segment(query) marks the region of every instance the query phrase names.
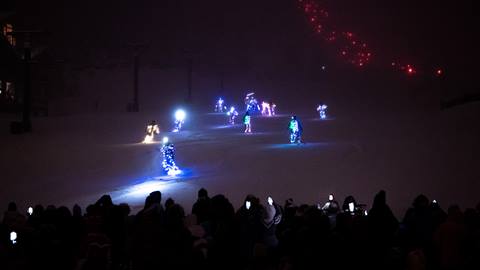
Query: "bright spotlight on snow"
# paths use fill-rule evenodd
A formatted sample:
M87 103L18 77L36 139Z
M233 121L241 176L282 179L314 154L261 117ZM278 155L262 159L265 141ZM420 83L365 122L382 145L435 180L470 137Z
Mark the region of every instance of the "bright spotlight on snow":
M186 117L186 112L184 110L180 109L178 109L175 113L175 119L178 121L184 121Z
M152 180L153 181L149 181L132 186L126 189L122 197L131 198L144 198L150 193L157 190L163 192L167 189L168 185L164 182Z
M172 176L176 176L182 173L183 172L179 169L177 168L179 167L173 167L175 168L168 169L167 174L167 175Z

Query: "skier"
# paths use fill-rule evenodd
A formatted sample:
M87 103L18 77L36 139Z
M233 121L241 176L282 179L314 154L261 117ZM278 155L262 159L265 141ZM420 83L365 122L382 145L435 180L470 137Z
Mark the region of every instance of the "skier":
M322 103L320 103L317 108L318 113L319 111L320 119L326 119L326 115L327 105L326 105Z
M163 140L163 145L161 149L163 156L162 166L164 170L168 175L173 176L177 175L177 174L181 173L180 169L176 166L174 159L175 159L175 151L173 143L169 142L168 137L164 137Z
M289 124L290 138L290 143L301 143L301 136L303 129L301 125L296 116L292 116Z
M262 103L262 107L261 114L264 116L270 116L272 115L270 103L268 103L264 101Z
M154 119L147 125L146 131L146 135L144 139L143 143L150 143L153 141L154 137L155 134L159 134L159 128Z
M243 121L245 125L245 129L244 133L251 133L251 117L249 111L246 111L244 117L243 116Z
M254 99L254 94L256 93L252 92L251 93L247 93L247 95L245 97L244 102L245 100L245 104L247 107L248 110L248 106L251 100Z
M271 101L270 104L271 116L275 116L275 112L276 104Z
M245 98L246 110L252 113L260 111L260 106L257 101L255 97L253 91L252 93L248 93Z
M220 112L220 113L224 111L225 109L226 111L226 106L222 105L224 104L224 100L221 98L219 98L215 106L215 112Z
M227 115L229 118L229 124L234 125L235 123L235 119L238 115L238 113L233 105L232 107L231 105L229 112L228 110Z
M183 110L180 109L175 112L175 116L174 127L173 132L178 132L181 130L182 126L184 123L186 116L186 114L184 110Z

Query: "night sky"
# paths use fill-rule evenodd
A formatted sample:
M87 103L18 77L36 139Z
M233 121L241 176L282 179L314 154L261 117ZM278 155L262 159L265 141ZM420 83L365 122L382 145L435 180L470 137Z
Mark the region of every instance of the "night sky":
M479 17L478 6L473 0L463 1L383 1L379 0L315 1L329 12L329 26L340 31L350 31L367 44L373 55L368 67L360 68L351 65L339 57L338 48L315 35L297 0L192 1L180 0L148 1L97 1L89 0L77 2L28 0L11 2L16 10L17 29L32 29L45 30L47 34L39 36L35 40L40 63L50 64L63 63L80 68L127 68L131 66L134 43L143 46L141 64L143 68L171 69L186 67L186 58L193 57L195 74L249 80L252 76L259 80L281 81L291 77L308 95L311 91L307 81L320 80L341 84L347 78L353 80L358 77L381 77L386 81L393 73L402 73L391 68L390 63L412 64L415 68L416 76L423 82L428 83L421 87L432 88L431 80L435 75L435 69L442 69L443 75L441 86L446 99L478 91L476 77L480 55L478 51ZM325 77L322 71L322 65L336 71ZM401 74L394 79L414 80ZM275 91L264 89L268 94ZM235 84L238 89L246 87ZM304 87L297 82L306 83Z
M90 0L73 3L62 1L18 1L17 8L19 17L25 20L25 25L36 27L51 32L50 39L59 57L79 57L78 53L72 52L76 48L93 49L101 56L103 50L120 50L130 42L149 43L153 63L158 58L163 58L184 48L208 54L211 58L233 54L241 54L253 49L252 58L267 53L269 49L281 47L285 49L284 53L294 53L296 49L314 47L321 51L324 44L315 41L311 35L296 1L291 0L201 1L94 1ZM376 0L354 1L331 1L317 1L329 11L331 20L338 28L357 33L366 41L378 57L377 61L399 58L421 65L474 63L478 58L478 12L473 0L465 1L386 1Z

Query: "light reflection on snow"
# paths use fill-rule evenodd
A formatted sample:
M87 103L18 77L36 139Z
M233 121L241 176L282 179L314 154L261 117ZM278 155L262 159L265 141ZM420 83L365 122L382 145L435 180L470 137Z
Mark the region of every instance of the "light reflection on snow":
M230 125L231 124L227 125L226 124L224 125L211 126L210 129L225 129L235 127L239 127L244 126L240 124Z
M330 145L330 143L326 143L315 142L311 143L303 143L297 144L293 143L275 144L271 144L266 146L265 148L270 149L289 149L308 148L314 148L325 147Z
M121 197L130 198L146 198L150 193L154 191L158 191L165 192L169 187L170 186L168 182L161 181L157 180L151 180L153 181L148 181L126 188L122 193Z
M187 180L193 176L192 172L188 169L183 169L180 174L174 176L164 175L149 178L138 181L134 184L120 189L112 193L112 198L116 200L129 203L140 202L144 200L151 192L155 191L159 191L165 193L174 192L184 186Z
M143 142L145 144L149 144L154 142L153 139L153 135L149 135L147 134L144 139Z

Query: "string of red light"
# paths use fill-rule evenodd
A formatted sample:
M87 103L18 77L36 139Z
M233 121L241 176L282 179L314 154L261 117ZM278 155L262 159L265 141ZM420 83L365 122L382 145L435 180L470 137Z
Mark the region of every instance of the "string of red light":
M321 5L319 0L297 0L300 8L304 13L312 29L316 35L328 43L338 51L338 55L347 62L353 65L361 68L367 66L371 61L373 54L370 50L366 42L359 39L357 35L350 31L339 31L329 22L329 12ZM405 73L409 75L417 74L419 71L414 65L395 62L391 62L391 68ZM443 68L437 68L433 70L435 76L443 76L444 72Z

